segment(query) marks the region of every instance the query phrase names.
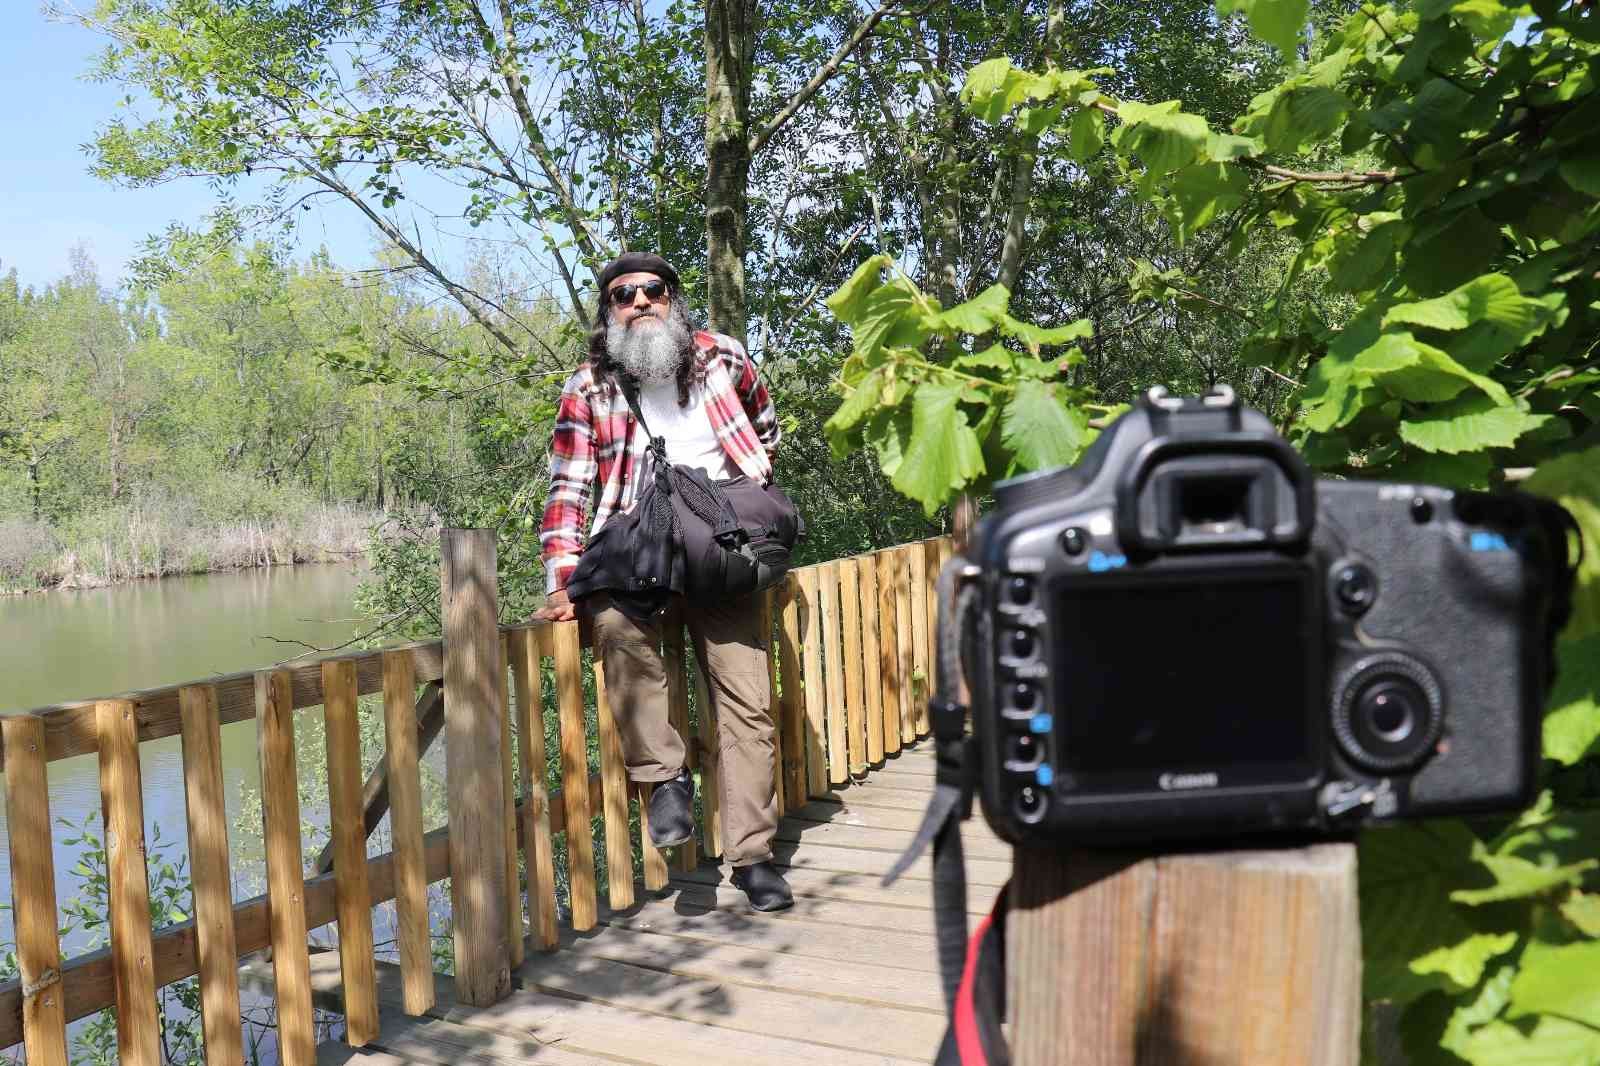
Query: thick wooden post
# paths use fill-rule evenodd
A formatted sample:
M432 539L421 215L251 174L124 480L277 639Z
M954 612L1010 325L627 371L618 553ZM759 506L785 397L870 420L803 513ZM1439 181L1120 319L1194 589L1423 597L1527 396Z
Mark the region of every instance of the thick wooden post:
M1009 1030L1016 1066L1148 1066L1177 1063L1231 1063L1354 1066L1359 1061L1360 946L1354 845L1330 843L1308 847L1146 857L1017 849L1007 936Z
M503 999L510 991L509 943L510 926L506 903L506 820L501 746L503 742L498 675L500 665L495 534L492 530L448 529L441 532L441 568L449 850L450 854L456 997L465 1004L484 1007Z

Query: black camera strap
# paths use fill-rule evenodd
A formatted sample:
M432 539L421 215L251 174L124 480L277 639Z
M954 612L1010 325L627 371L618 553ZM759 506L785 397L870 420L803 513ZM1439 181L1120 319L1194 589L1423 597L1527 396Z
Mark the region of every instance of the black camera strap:
M975 739L965 734L966 707L952 699L962 612L954 595L955 576L967 562L959 556L946 565L939 578L940 632L936 654L936 691L929 704L936 748L935 791L911 844L882 879L885 887L895 882L932 846L932 879L938 960L949 1024L935 1061L936 1066L1009 1066L1010 1057L1001 1026L1005 1013L1005 926L1010 885L1001 890L991 913L982 920L969 939L967 933L967 893L960 823L971 816L977 766Z

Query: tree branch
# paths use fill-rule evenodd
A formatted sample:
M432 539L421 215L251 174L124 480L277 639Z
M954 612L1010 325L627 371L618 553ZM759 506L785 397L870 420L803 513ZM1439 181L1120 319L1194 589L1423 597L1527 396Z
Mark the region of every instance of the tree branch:
M834 54L798 92L790 99L770 123L750 139L748 151L751 156L757 154L766 144L833 75L838 72L844 61L872 32L883 17L898 5L902 0L887 0L864 20Z

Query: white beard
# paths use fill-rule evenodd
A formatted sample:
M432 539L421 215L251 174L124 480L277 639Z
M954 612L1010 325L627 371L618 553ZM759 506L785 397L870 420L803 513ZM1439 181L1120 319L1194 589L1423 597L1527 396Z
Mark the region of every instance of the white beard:
M670 313L658 317L655 324L640 322L632 326L613 321L607 328L607 351L626 372L641 384L659 384L674 380L689 342L689 331Z

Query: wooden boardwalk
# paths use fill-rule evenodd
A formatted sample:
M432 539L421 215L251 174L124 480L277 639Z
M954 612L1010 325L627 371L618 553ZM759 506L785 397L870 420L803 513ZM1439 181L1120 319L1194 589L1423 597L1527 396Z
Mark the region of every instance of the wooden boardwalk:
M508 999L482 1010L455 1004L451 978L437 977L437 1003L423 1018L403 1015L398 968L380 966L379 987L383 1022L378 1038L360 1051L332 1042L319 1049L319 1062L377 1066L402 1064L633 1063L681 1066L807 1062L839 1064L930 1062L944 1027L932 923L929 860L924 856L905 878L887 890L878 881L912 837L933 786L931 742L923 741L890 758L867 778L793 811L781 823L775 853L796 894L794 908L771 916L750 911L742 892L728 884L729 868L706 862L692 872L675 874L664 892L638 890L639 904L622 911L601 910L599 926L583 934L564 929L560 949L549 954L530 950ZM1010 848L991 834L979 818L965 825L971 915L985 913L1011 870ZM321 1005L340 1008L338 953L313 959L314 983Z

